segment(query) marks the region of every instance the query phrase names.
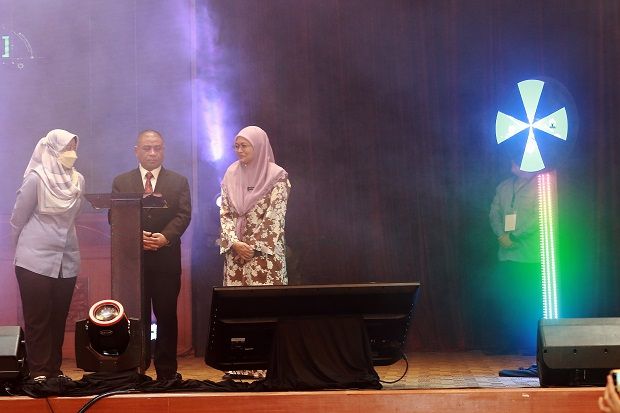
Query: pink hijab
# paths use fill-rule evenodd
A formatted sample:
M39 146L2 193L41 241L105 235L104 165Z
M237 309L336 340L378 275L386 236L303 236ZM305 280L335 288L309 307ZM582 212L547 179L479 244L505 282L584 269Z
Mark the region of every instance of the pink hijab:
M273 152L266 132L257 126L249 126L242 129L236 136L246 138L253 146L253 159L249 164L245 165L238 160L231 164L225 174L221 184L223 195L227 197L238 216L236 230L237 235L240 239L245 228L246 214L255 206L257 202L270 192L279 180L284 179L288 176L287 172L275 163Z

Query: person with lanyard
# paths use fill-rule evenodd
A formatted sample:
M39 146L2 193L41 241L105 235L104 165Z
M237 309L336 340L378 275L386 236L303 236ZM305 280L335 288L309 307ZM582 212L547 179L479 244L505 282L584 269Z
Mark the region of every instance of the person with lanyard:
M80 271L80 255L75 223L81 204L81 194L84 190L85 179L73 166L77 158L78 136L65 130L55 129L38 141L24 174L22 184L18 191L10 222L15 249L14 265L21 297L24 320L27 361L31 380L41 383L51 378L64 378L61 368L65 325L77 277Z
M538 219L538 202L536 174L522 171L513 160L511 170L513 176L501 182L497 187L489 214L490 225L497 238L498 246L498 265L492 281L492 300L499 319L499 333L495 351L501 353L520 353L526 355L535 354L537 324L542 314L542 303L540 269L540 243Z
M220 253L224 255L224 286L287 285L288 281L285 254L286 250L284 233L287 202L291 186L286 171L275 163L274 155L266 132L258 126L249 126L244 128L236 135L233 147L238 159L229 166L221 183L222 193L222 201L220 211L221 232L220 237ZM265 371L229 371L224 378L264 378Z

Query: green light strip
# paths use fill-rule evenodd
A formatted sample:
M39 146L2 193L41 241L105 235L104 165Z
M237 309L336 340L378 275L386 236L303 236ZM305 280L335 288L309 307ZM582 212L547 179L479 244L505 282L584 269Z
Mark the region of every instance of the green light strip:
M538 186L539 212L540 244L541 264L542 294L543 292L543 314L545 319L558 319L557 279L556 257L555 250L555 226L554 221L555 209L555 195L556 191L555 180L555 174L551 173L544 173L537 176Z
M10 38L8 35L4 35L3 37L2 35L3 45L4 51L1 57L4 58L9 58L10 56Z

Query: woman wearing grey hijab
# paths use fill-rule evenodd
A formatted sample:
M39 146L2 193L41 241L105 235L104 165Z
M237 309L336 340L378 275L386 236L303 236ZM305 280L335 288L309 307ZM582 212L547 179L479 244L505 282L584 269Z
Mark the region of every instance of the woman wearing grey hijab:
M10 222L14 242L16 246L14 263L21 296L25 327L25 337L28 367L33 381L42 382L49 378L63 376L61 369L65 325L80 264L80 257L75 225L75 220L81 205L81 194L84 188L84 177L72 166L77 158L78 136L67 131L55 128L39 141L25 170L22 184L18 191Z

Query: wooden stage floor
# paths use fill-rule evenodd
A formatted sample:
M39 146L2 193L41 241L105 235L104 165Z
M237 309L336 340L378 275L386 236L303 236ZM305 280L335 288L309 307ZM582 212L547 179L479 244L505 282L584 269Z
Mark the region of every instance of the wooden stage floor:
M528 367L535 362L534 357L514 356L489 356L479 352L456 353L413 353L409 355L409 371L402 381L392 384L385 384L382 390L342 390L303 392L222 393L172 393L117 395L100 400L87 411L92 412L136 413L157 412L293 412L297 413L332 412L344 413L353 412L453 412L465 413L474 412L598 412L596 401L603 388L540 388L538 378L507 378L498 376L499 370ZM0 398L0 409L4 412L77 412L93 397L54 397L41 400L18 396ZM201 358L184 357L179 359L179 370L185 379L220 381L223 373L205 365ZM376 368L382 381L392 381L401 376L405 368L404 360L390 366ZM73 379L80 379L84 372L76 368L73 360L64 360L63 371ZM154 371L150 368L147 374L154 378Z

